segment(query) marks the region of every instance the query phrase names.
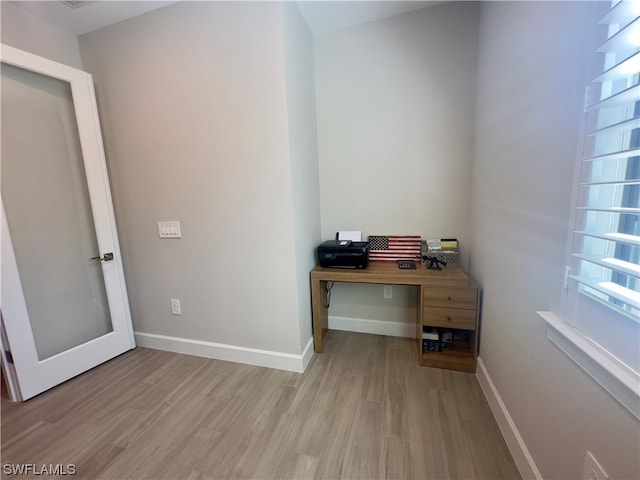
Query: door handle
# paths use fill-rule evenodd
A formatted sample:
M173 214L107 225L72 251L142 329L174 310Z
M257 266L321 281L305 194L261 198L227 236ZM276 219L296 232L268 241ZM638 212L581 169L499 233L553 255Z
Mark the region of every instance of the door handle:
M114 254L110 252L109 253L105 253L103 257L98 256L90 258L92 259L90 260L103 261L112 261L114 258Z

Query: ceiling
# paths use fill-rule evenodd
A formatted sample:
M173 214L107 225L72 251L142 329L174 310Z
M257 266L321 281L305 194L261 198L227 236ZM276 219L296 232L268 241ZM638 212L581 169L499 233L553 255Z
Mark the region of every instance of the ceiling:
M104 0L80 2L72 2L80 5L76 8L72 8L60 1L36 1L18 0L10 2L26 10L50 24L78 35L84 34L171 4L177 2L173 1L110 1Z
M383 1L299 1L298 6L307 24L314 35L328 32L347 27L394 16L442 3L442 1L403 1L399 0Z
M156 1L152 0L136 1L115 1L101 0L78 2L71 1L66 3L77 5L75 9L60 1L23 1L11 2L31 13L60 28L78 35L84 34L177 2L178 1ZM304 0L298 2L300 10L311 31L315 35L355 25L390 17L440 3L442 1L404 1L400 0L382 1L377 0L371 1L312 1Z

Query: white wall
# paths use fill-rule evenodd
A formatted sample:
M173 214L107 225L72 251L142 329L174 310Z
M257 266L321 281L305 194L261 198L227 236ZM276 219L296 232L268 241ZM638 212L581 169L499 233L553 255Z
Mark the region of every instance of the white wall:
M581 478L585 452L591 450L612 478L640 478L638 455L640 446L638 421L547 340L543 320L535 314L536 310L548 310L559 302L563 276L564 248L568 227L573 169L577 147L587 61L592 43L589 34L596 17L594 10L603 5L591 2L496 2L483 4L480 24L475 155L473 170L472 221L470 271L483 288L480 356L503 401L543 478L552 479Z
M300 325L300 341L303 346L310 340L312 335L311 302L309 283L309 274L316 264L314 250L320 242L320 205L315 92L313 38L295 3L290 2L283 5L285 65L289 140L291 163L293 212L297 288L298 317Z
M470 189L473 142L477 32L479 3L453 2L383 20L320 35L315 41L322 236L324 240L333 238L338 230L362 230L364 236L372 235L417 234L425 238L454 236L460 240L464 259L468 253ZM394 287L394 299L384 301L382 286L338 284L333 289L330 317L342 317L356 321L369 320L411 324L409 331L413 334L417 311L417 289Z
M280 354L299 355L311 331L301 332L295 247L293 203L281 5L275 3L213 2L182 2L80 37L79 42L84 65L94 76L101 113L135 332L221 344L231 349L257 349ZM156 222L164 220L180 220L183 238L176 240L159 240ZM171 297L182 301L182 316L171 316L169 306ZM305 176L295 172L297 183Z
M27 12L12 2L0 1L1 39L2 43L9 45L52 60L77 68L82 68L77 38L74 34L62 30L49 24Z

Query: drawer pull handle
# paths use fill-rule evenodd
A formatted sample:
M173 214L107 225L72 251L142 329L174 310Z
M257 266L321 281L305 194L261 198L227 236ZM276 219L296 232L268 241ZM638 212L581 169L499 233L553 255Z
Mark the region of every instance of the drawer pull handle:
M451 317L447 316L447 319L450 323L451 321Z
M449 295L448 300L451 301L452 301L452 299Z

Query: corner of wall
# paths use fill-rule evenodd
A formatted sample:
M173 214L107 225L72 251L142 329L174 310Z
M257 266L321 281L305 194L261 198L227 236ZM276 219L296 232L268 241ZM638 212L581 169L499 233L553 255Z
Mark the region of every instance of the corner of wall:
M298 312L301 348L312 338L311 319L311 303L309 274L315 265L314 250L320 240L320 208L315 93L313 38L296 4L285 4L282 11L283 25L283 43L285 72L291 182L291 194L293 211L294 251L295 256Z
M532 478L538 480L542 480L542 476L539 471L519 431L499 393L491 378L480 356L477 363L478 365L476 376L494 416L509 450L522 477L527 479Z
M62 30L33 15L15 4L16 2L1 1L0 5L1 33L1 42L57 62L76 68L82 69L82 64L77 36L73 33Z

